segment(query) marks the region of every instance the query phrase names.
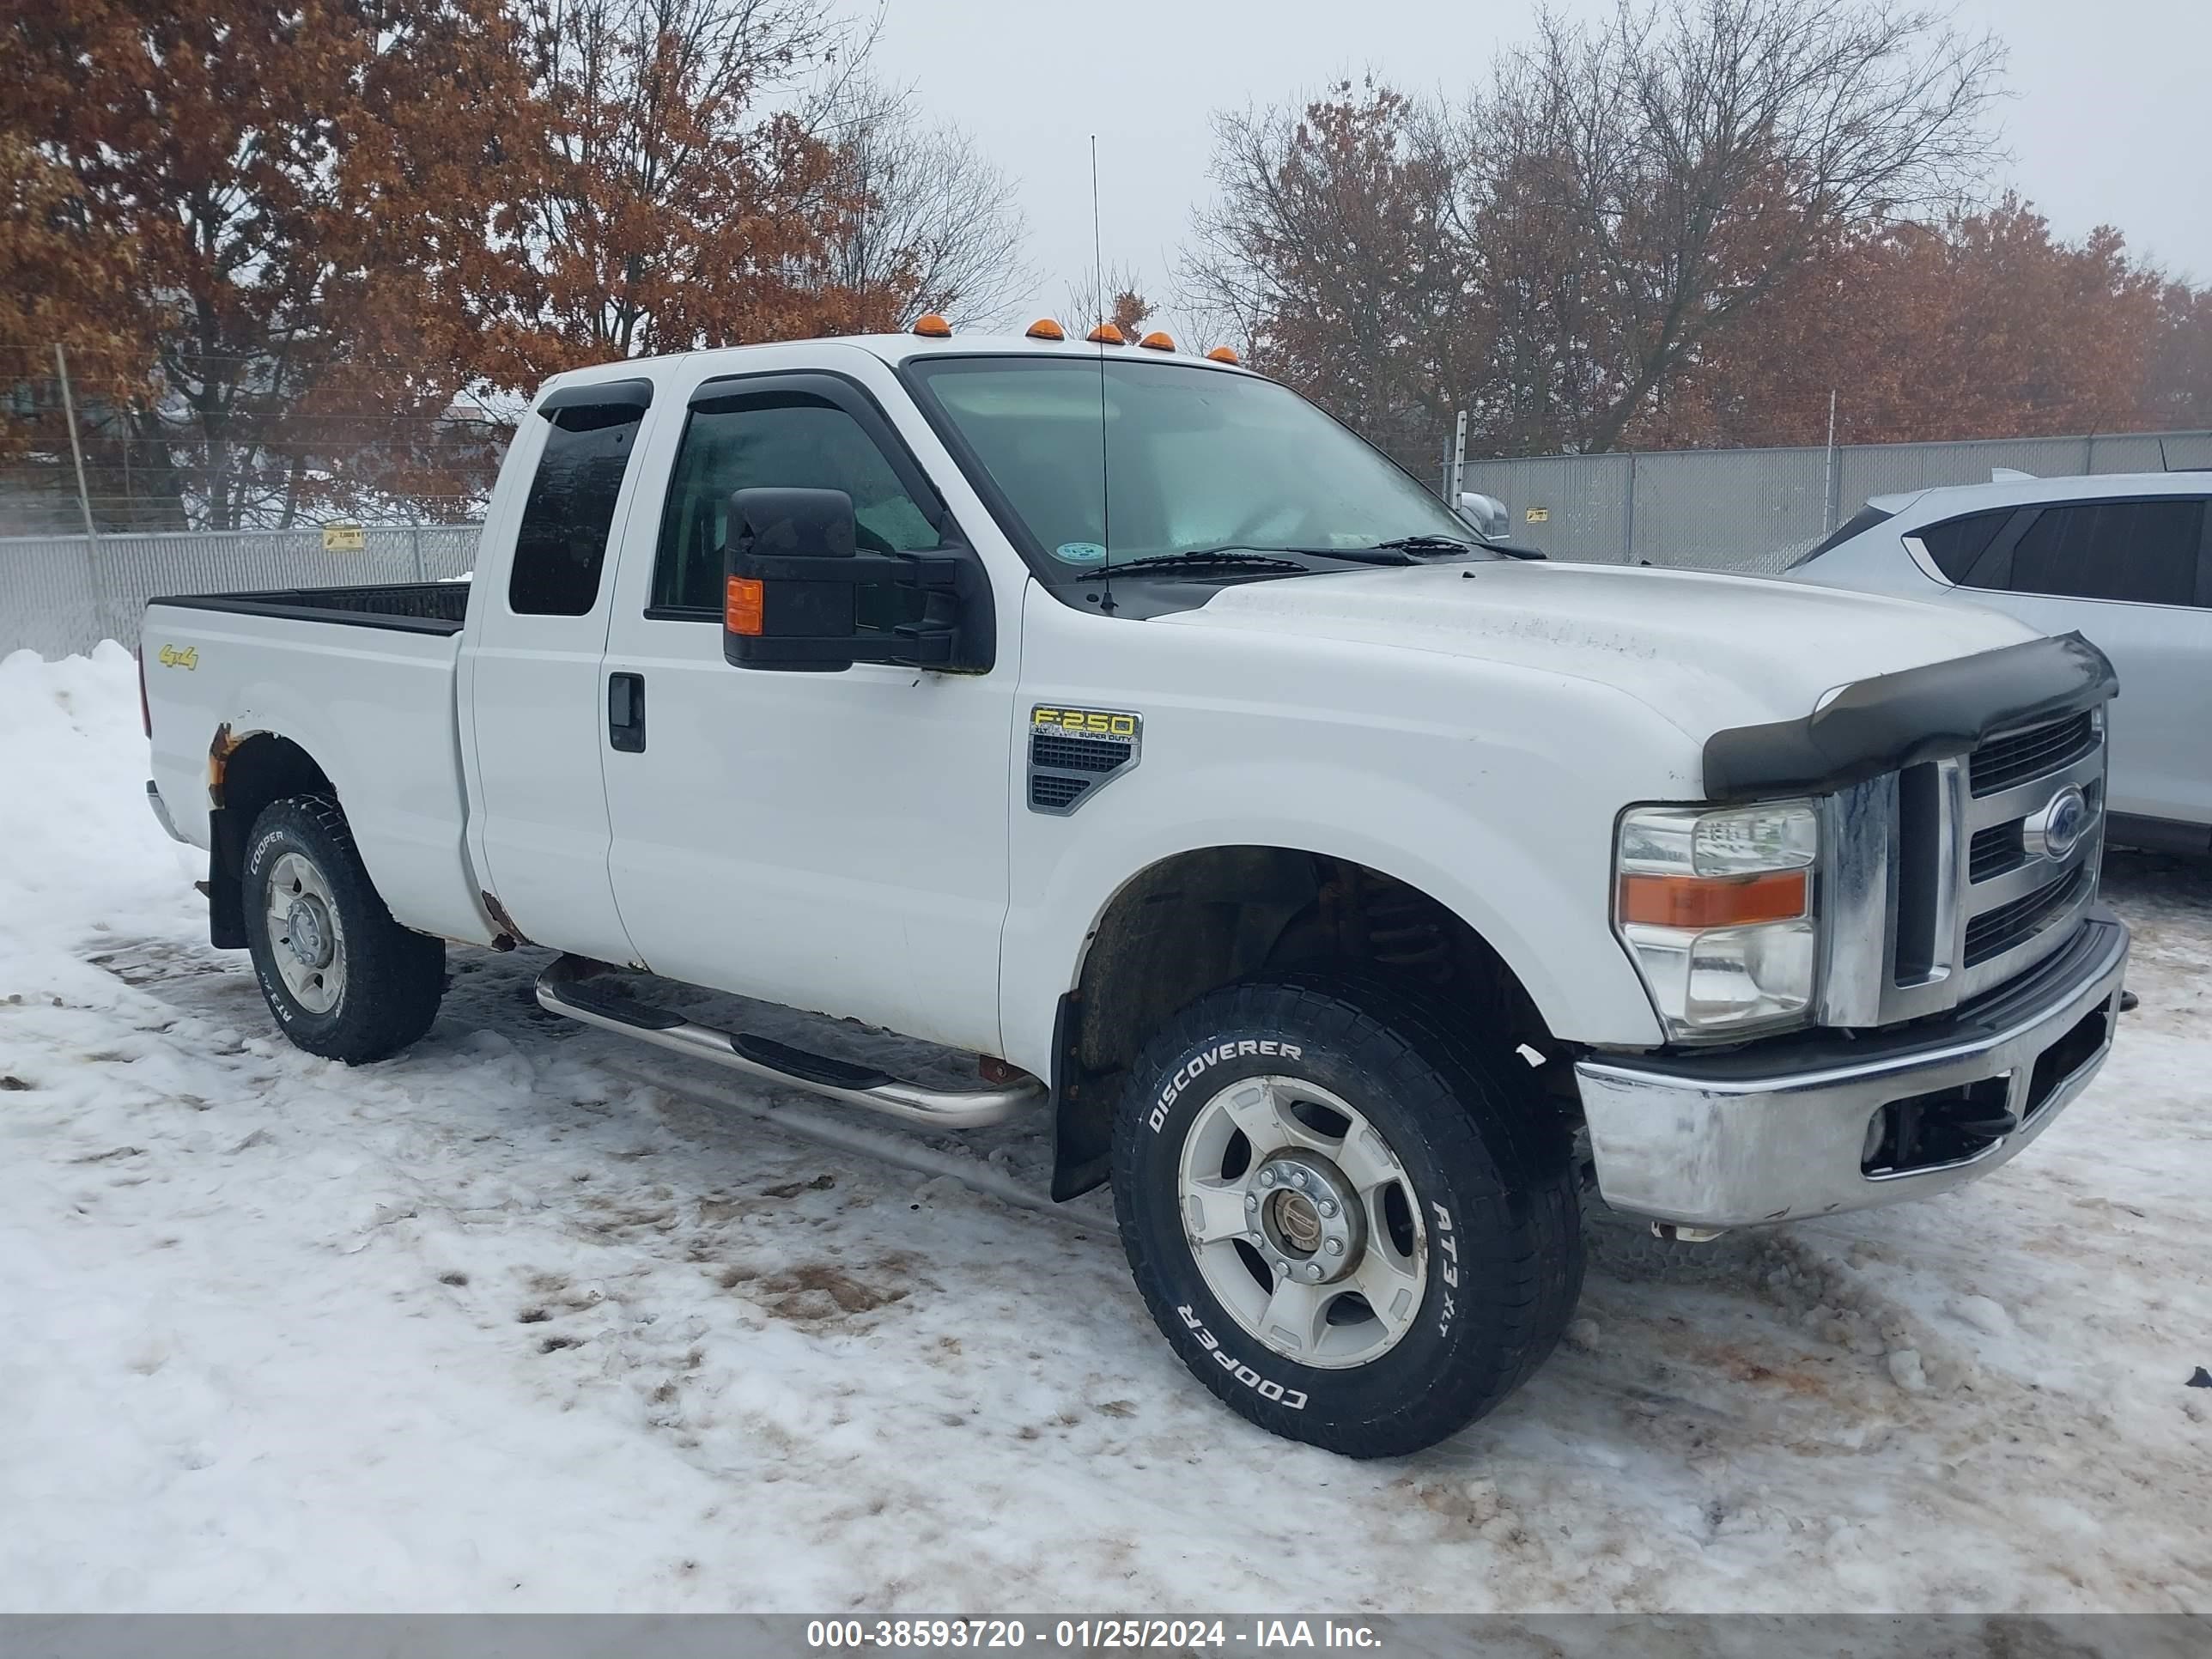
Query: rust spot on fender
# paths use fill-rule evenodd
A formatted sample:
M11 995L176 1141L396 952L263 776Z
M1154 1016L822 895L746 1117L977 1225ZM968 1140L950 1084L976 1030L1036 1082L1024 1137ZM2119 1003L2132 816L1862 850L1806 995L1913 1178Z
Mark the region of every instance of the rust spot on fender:
M488 890L481 890L480 898L487 914L490 916L500 931L492 941L493 948L504 951L514 949L520 944L533 943L515 922L498 899Z
M234 735L229 723L224 722L218 726L210 743L209 753L209 793L211 805L219 808L223 805L223 782L228 758L240 745L243 740Z

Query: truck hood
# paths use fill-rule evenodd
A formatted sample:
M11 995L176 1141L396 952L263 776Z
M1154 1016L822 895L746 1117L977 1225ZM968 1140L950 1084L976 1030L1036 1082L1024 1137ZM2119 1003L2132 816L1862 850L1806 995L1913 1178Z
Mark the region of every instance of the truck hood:
M1636 698L1700 743L1717 730L1809 715L1828 690L1876 675L1989 651L2038 637L2021 623L1978 608L1935 605L1794 582L1709 573L1560 562L1504 561L1381 568L1227 586L1199 609L1158 617L1159 623L1270 632L1438 653L1606 684Z

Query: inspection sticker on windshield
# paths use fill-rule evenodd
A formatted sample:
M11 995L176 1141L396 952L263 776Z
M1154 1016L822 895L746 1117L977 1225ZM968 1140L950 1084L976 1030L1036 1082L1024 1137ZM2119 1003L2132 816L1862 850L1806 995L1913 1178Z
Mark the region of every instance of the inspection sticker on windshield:
M1107 550L1104 545L1085 542L1071 542L1060 544L1055 550L1055 556L1063 562L1073 564L1100 564L1106 561Z

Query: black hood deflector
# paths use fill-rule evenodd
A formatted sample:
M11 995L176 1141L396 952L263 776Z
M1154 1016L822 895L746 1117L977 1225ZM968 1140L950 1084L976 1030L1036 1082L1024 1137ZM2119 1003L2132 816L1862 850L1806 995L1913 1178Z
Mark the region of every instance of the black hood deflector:
M2076 632L1853 682L1808 717L1716 732L1704 745L1705 797L1717 802L1781 794L1829 793L1903 767L1968 753L1992 732L2089 708L2113 697L2118 683L2108 658Z

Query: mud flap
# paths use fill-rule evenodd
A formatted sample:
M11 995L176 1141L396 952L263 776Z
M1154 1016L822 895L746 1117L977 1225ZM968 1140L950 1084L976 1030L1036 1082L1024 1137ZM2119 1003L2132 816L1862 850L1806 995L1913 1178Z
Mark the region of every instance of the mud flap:
M235 815L227 809L216 808L210 811L210 854L209 875L205 886L209 904L210 945L216 949L240 950L247 948L242 897L243 842L246 828L235 823Z
M1079 994L1071 992L1060 998L1055 1018L1052 1079L1053 1172L1050 1195L1055 1201L1066 1201L1103 1184L1109 1176L1114 1080L1086 1073L1079 1060L1077 1034L1081 1012Z

